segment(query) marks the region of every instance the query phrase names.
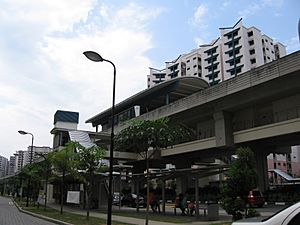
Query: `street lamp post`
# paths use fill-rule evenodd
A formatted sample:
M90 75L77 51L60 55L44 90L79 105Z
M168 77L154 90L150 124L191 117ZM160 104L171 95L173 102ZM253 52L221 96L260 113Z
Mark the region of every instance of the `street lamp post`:
M33 134L22 130L19 130L18 133L22 135L27 135L27 134L31 135L32 139L31 140L31 144L30 157L29 164L33 163L32 162L33 150L33 144L34 138ZM31 180L31 176L29 175L27 190L26 205L27 208L29 204L29 191Z
M104 61L110 63L113 67L114 71L113 84L113 91L111 115L111 135L110 152L110 156L109 160L110 164L109 169L109 190L108 203L107 222L108 225L111 225L112 221L112 186L113 166L113 159L114 139L114 124L115 104L115 93L116 73L116 68L114 64L110 61L103 58L97 53L92 51L87 51L83 53L89 60L96 62L102 62Z

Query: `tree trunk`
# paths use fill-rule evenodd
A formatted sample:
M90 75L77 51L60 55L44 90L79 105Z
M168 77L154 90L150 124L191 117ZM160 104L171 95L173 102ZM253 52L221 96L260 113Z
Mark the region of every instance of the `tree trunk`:
M90 209L91 199L91 185L89 182L87 185L87 210L86 219L89 220Z
M65 174L65 170L62 175L61 191L61 206L60 213L62 216L63 212L63 208L64 194L64 188Z
M48 187L47 188L48 184L48 173L46 177L46 181L45 184L46 182L45 187L45 198L44 207L44 211L46 211L47 205L47 195L48 195L47 191Z
M148 153L148 149L146 152L146 167L147 183L147 199L146 214L146 218L145 225L148 225L149 221L149 182L150 184L149 179L149 164Z

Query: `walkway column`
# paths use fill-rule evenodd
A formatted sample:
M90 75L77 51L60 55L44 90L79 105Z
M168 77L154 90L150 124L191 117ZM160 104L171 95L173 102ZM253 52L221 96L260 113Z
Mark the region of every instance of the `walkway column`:
M162 211L164 216L165 214L165 205L166 201L165 196L165 179L162 179Z
M216 143L217 147L228 146L232 146L233 144L233 134L232 123L231 114L227 112L223 111L219 111L219 112L214 113L213 118L214 116L215 126L215 131Z
M199 217L199 178L197 174L195 177L195 204L196 202L195 207L195 213L197 220Z
M256 168L258 176L258 186L259 190L263 192L268 189L269 185L268 176L267 155L266 151L262 151L256 150L255 153L256 164Z

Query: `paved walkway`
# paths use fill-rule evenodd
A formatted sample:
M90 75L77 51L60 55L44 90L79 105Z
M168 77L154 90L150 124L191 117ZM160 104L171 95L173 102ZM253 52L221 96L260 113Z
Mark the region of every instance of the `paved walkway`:
M19 211L10 198L0 197L0 224L3 225L55 225L55 223L52 223L32 216L21 212Z
M145 223L145 219L141 219L130 217L126 217L122 216L112 215L112 220L126 223L140 225L144 225ZM73 207L64 206L64 211L65 211L81 215L86 215L86 211L79 208ZM207 220L208 219L202 216L200 219L202 219L202 221L197 221L192 222L188 223L176 223L178 225L185 225L189 224L196 225L209 225L213 223L215 223L212 221L203 221L203 220ZM149 225L171 225L175 223L173 223L155 221L151 220L151 216L152 212L150 213L149 214ZM90 216L106 219L107 219L107 214L98 212L94 210L90 211ZM231 221L231 217L227 215L220 215L220 220L215 222L229 221ZM56 208L54 209L60 210L60 205L54 204L49 204L49 207ZM123 208L123 210L135 212L135 209L133 209ZM173 213L171 214L175 217ZM179 217L178 214L177 217Z

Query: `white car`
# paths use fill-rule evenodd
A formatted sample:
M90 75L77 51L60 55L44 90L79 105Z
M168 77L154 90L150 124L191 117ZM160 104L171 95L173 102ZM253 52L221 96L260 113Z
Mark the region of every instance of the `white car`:
M249 218L237 221L231 224L234 225L300 225L300 202L297 203L276 213L270 217L257 217Z

